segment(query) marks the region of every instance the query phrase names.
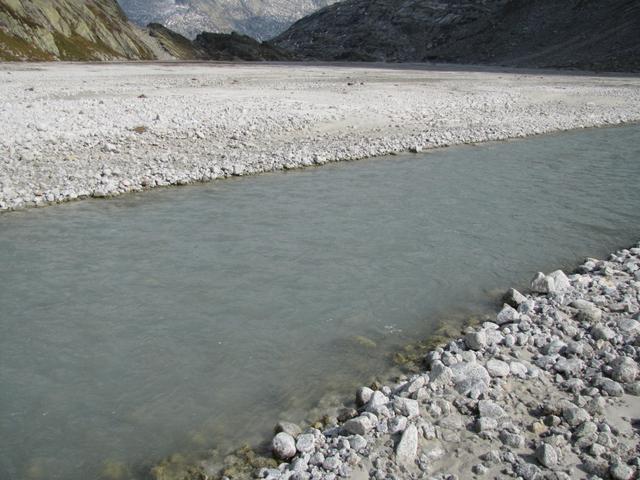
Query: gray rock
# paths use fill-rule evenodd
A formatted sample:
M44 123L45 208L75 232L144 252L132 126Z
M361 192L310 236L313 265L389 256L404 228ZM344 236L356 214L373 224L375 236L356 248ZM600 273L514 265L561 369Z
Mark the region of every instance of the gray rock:
M359 435L355 435L348 437L348 439L353 450L357 452L361 451L367 447L367 441L363 436Z
M531 282L530 287L533 292L538 293L544 294L551 293L555 288L555 286L553 278L546 276L543 272L538 272L534 277Z
M399 415L389 420L389 434L393 435L399 433L403 432L406 428L408 423L406 416Z
M339 457L340 456L328 456L324 461L322 465L322 466L325 470L334 471L339 469L342 464L342 462Z
M452 366L451 369L454 385L457 392L463 395L467 395L473 398L477 398L486 391L490 382L490 376L486 369L481 365L477 363L470 363L462 362Z
M397 397L393 401L394 409L398 414L403 415L409 418L414 418L420 415L419 406L418 401L409 398Z
M570 405L563 408L562 415L565 421L572 427L576 427L585 422L590 420L592 418L589 414L585 409L578 407L574 405Z
M639 381L634 382L625 384L624 388L627 393L634 396L640 396L640 381Z
M498 422L496 418L486 417L480 417L476 422L476 430L478 433L495 430L498 426Z
M365 435L373 428L373 424L370 418L366 416L362 415L360 416L349 420L343 425L343 429L349 433L356 435Z
M542 465L548 468L554 468L558 463L559 458L556 450L553 446L546 443L541 443L537 448L535 453L538 460Z
M481 330L473 332L467 333L464 338L466 344L469 349L477 351L484 349L487 345L487 336L485 330Z
M475 464L472 468L472 472L477 475L481 476L484 475L488 472L488 468L486 467L482 464Z
M291 422L285 421L279 421L276 425L275 429L275 433L283 432L288 434L295 438L302 432L301 428L297 425Z
M635 381L639 374L639 369L637 363L629 357L622 356L611 362L612 370L611 377L616 381L622 383L630 383Z
M520 378L524 378L527 376L528 370L527 368L523 363L514 361L510 362L509 366L512 374Z
M503 302L515 308L524 303L528 299L521 293L517 289L510 288L506 293L503 298Z
M399 465L410 466L414 464L417 453L418 445L418 434L416 426L411 423L405 430L396 448L396 459Z
M571 288L571 284L568 278L562 270L557 270L549 274L549 277L554 280L554 284L553 288L552 293L563 293L568 292Z
M505 416L506 414L503 408L493 401L489 400L479 400L478 405L479 416L482 418L486 417L491 418L497 419Z
M525 443L525 439L522 435L504 430L502 430L499 435L500 440L506 445L513 448L519 449L523 448Z
M429 373L430 380L430 384L435 387L440 387L445 386L451 383L453 375L451 369L443 364L440 360L436 360L432 365L430 375Z
M621 462L614 462L611 466L609 472L611 476L614 480L630 480L634 477L635 469L628 465Z
M592 303L585 300L575 300L569 305L578 310L576 314L576 318L581 321L585 321L591 323L597 323L601 321L602 315L602 311Z
M514 308L507 304L504 304L502 310L497 314L496 321L497 325L503 325L505 324L518 322L520 319L520 315Z
M280 459L285 460L292 458L296 453L296 446L295 439L289 433L281 432L276 434L272 441L272 450L275 456Z
M597 386L601 389L601 391L612 397L619 397L624 395L624 389L621 384L611 379L607 378L602 378L597 382Z
M515 470L517 474L525 480L540 480L542 479L541 475L540 470L535 464L529 463L524 462L516 465Z
M506 362L496 359L492 359L486 362L486 369L491 377L507 377L511 372L510 366Z
M546 355L551 355L559 353L565 348L568 347L566 343L559 339L553 339L541 349L542 353Z
M366 411L371 412L377 414L383 411L383 410L389 402L389 398L380 391L374 391L370 398L370 399L366 406Z
M313 434L302 434L298 436L296 443L296 448L298 452L305 453L312 452L315 448L315 438Z
M613 330L608 327L604 325L600 324L592 328L591 333L592 337L597 340L604 340L608 341L614 338L616 334Z
M371 388L365 387L361 387L357 390L356 395L356 402L358 406L362 406L368 403L370 400L374 392Z
M634 335L640 333L640 322L630 318L622 318L617 321L618 327L622 333L629 335Z

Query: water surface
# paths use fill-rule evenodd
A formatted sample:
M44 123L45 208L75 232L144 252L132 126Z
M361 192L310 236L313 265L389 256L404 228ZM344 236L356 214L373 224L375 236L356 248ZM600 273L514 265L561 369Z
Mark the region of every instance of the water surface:
M149 461L180 450L228 446L264 438L281 414L298 421L325 390L343 394L388 366L387 353L403 344L429 335L445 312L486 307L491 289L525 285L535 271L573 265L585 256L598 256L637 240L640 222L640 126L584 131L511 142L462 147L233 180L0 215L0 479L87 479L99 477L107 465L120 461L140 472ZM374 349L353 336L362 336L378 344Z

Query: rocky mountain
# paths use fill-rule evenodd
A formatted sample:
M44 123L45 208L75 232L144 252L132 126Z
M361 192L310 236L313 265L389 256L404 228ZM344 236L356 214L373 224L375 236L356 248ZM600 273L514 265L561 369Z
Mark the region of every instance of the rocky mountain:
M292 59L289 54L271 45L267 42L260 42L250 37L236 33L226 34L204 32L198 35L195 40L191 40L159 24L151 23L144 30L148 35L168 57L164 56L155 49L158 59L170 58L184 60L207 60L230 61L238 60L247 61L279 61Z
M295 21L320 8L335 2L337 0L117 0L131 20L143 26L149 23L160 23L173 30L190 38L194 38L203 31L223 33L237 32L261 40L270 38L283 31Z
M151 49L140 37L135 27L129 24L125 15L115 0L0 0L0 60L106 60L129 59L151 59L155 57Z
M302 19L273 40L274 44L307 59L412 62L432 61L477 64L493 64L526 67L571 68L619 71L640 70L640 2L635 0L389 0L347 0L328 7Z

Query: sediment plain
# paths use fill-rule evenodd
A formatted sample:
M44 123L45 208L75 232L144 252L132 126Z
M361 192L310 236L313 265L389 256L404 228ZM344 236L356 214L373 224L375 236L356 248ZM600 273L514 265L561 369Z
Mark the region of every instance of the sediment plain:
M415 151L457 144L507 139L571 129L640 122L640 77L444 66L365 64L227 64L221 63L59 64L6 64L0 64L0 211L36 206L90 197L105 197L162 186L174 185L351 160L411 150Z

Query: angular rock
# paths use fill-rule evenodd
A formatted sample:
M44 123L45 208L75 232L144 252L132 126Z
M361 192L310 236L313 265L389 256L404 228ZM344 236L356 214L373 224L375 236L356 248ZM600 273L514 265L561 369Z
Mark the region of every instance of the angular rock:
M608 341L612 339L616 336L615 332L607 326L601 324L592 328L591 333L592 337L597 340L604 340Z
M552 292L555 293L564 293L571 290L571 284L568 278L562 270L557 270L549 274L548 276L554 280L554 284Z
M486 369L481 365L477 363L472 363L462 362L454 365L451 368L452 377L456 391L461 394L470 396L472 398L477 398L486 391L490 382L490 376Z
M504 430L502 430L499 435L500 440L506 445L513 448L520 449L524 447L525 441L524 437L522 435Z
M611 377L616 381L622 383L630 383L635 381L639 374L639 369L637 363L629 357L622 356L611 362L612 370Z
M496 359L492 359L486 362L486 369L491 377L507 377L511 372L510 366L506 362Z
M576 318L580 321L585 321L591 323L597 323L601 321L602 315L602 311L592 303L585 300L575 300L569 305L572 307L577 309Z
M410 466L414 464L417 453L418 445L418 433L415 425L411 424L405 430L396 448L396 459L399 465Z
M573 405L565 407L562 411L562 415L565 421L572 427L576 427L585 422L590 420L591 418L590 414L584 409Z
M491 418L497 419L505 416L506 414L503 408L493 401L489 400L479 400L478 405L479 416L482 418L486 417Z
M373 428L373 424L370 418L366 416L362 415L348 421L343 425L343 429L349 433L356 435L365 435Z
M517 309L519 305L524 303L528 299L521 293L515 289L512 288L507 291L503 297L503 302Z
M365 387L360 387L356 393L356 404L359 406L363 406L369 402L374 392L371 388Z
M538 272L534 277L531 282L530 287L533 292L538 293L544 294L551 293L555 288L555 286L553 278L546 276L543 272Z
M279 421L276 425L275 429L275 433L283 432L288 434L295 438L299 435L302 431L300 427L294 423L286 421Z
M520 319L520 315L514 308L507 304L504 304L502 310L497 314L496 321L497 325L502 325L510 323L517 323Z
M467 333L464 338L466 344L469 349L477 351L484 349L487 345L487 336L485 330L481 330L473 332Z
M554 447L546 443L541 443L537 448L535 453L538 460L542 465L548 468L552 468L556 466L559 458L558 453Z
M400 397L395 398L393 403L394 409L398 414L403 415L409 418L413 418L418 417L420 413L419 408L419 404L416 400Z

